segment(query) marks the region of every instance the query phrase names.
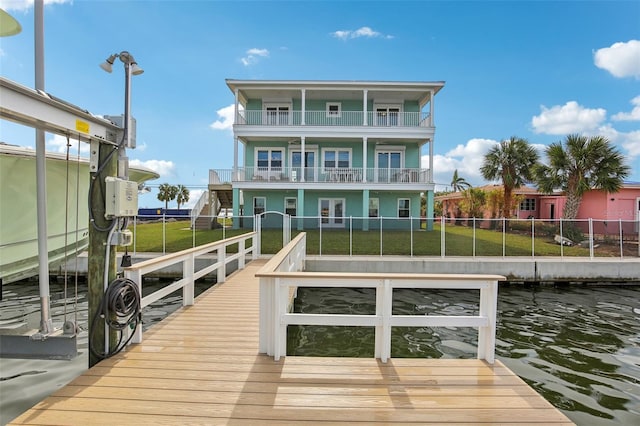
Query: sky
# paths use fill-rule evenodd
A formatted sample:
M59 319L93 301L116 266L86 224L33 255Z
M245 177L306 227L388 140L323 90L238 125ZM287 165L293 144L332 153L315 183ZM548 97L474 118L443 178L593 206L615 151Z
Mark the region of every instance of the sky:
M111 75L98 67L110 54L129 51L146 72L131 79L131 111L137 122L137 148L127 152L132 165L142 165L159 172L160 178L149 183L153 191L140 197L139 207L160 207L164 204L156 199L158 185L165 182L190 188L192 205L207 186L209 169L231 169L233 165L232 121L234 97L224 79L310 80L445 81L445 87L435 96L434 178L437 190L446 190L455 172L474 186L487 184L479 172L485 152L500 141L514 136L526 139L544 155L544 147L574 133L606 136L624 156L632 171L627 181L640 182L640 1L265 1L143 0L133 1L45 0L45 91L98 115L121 115L124 110L124 69L118 60ZM0 76L34 88L34 13L32 0L0 1L0 7L16 18L24 28L19 35L0 38ZM34 129L0 119L0 142L35 147ZM48 150L66 151L66 138L47 134Z

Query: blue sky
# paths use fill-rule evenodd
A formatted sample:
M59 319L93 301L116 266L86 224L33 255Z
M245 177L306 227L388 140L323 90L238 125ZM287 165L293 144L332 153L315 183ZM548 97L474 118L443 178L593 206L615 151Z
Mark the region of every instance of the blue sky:
M207 185L208 170L233 168L233 141L230 116L234 99L224 79L443 81L447 82L435 99L435 180L443 190L450 181L454 170L474 185L486 184L478 171L484 154L498 141L514 136L525 138L541 149L571 133L607 136L625 156L633 172L629 180L640 181L640 1L451 1L377 2L355 1L114 1L45 1L45 91L99 115L123 113L125 72L118 60L111 75L97 67L108 55L128 49L146 72L132 80L132 113L137 121L137 149L127 152L133 163L146 165L162 175L152 186L165 182L189 186L193 201ZM32 0L0 1L0 7L11 13L23 26L21 34L0 39L0 74L25 86L34 87L33 18ZM2 120L0 124L0 141L34 147L34 130ZM153 193L140 197L140 207L162 206ZM47 135L50 150L64 149L66 139Z

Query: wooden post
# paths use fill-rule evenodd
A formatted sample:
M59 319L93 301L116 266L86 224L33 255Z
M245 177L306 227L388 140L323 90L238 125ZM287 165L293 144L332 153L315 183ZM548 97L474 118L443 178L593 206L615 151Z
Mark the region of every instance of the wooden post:
M90 201L90 207L95 224L101 229L96 229L92 222L89 226L88 274L88 311L89 335L94 334L94 339L89 338L89 369L101 360L92 353L91 349L98 353L105 353L105 336L104 321L98 321L96 330L91 329L92 321L99 308L104 292L105 285L104 281L105 263L107 261L109 270L108 277L109 283L116 277L116 259L115 246L110 252L109 258L106 260L106 250L109 231L104 229L108 227L110 222L105 219L105 176L115 176L117 172L117 155L113 154L100 173L90 173L90 179L95 179ZM99 153L100 162L104 161L115 148L107 144L100 144ZM110 334L109 339L110 345L115 345L116 337L115 332Z

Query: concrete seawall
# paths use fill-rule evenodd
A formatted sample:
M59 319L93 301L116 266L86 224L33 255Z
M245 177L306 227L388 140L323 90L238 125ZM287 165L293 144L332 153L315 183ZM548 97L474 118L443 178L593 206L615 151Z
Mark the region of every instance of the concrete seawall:
M306 267L307 271L333 272L451 273L468 274L497 274L506 276L510 281L543 282L591 282L640 283L640 258L612 258L534 257L430 257L378 256L307 256ZM75 273L76 263L79 275L87 275L87 253L83 252L78 258L77 262L73 259L66 264L68 274ZM182 265L178 264L153 273L152 277L174 277L182 274ZM138 253L132 256L133 263L160 256L160 253ZM216 261L216 255L207 255L198 259L197 270ZM51 271L52 275L62 275L63 266ZM120 254L117 259L117 265L120 265Z
M444 258L428 257L376 256L308 256L306 262L307 270L326 272L360 272L427 273L493 274L505 275L510 281L524 281L539 282L552 281L575 282L635 282L640 284L640 258L623 259L615 258L579 258L535 257L450 257Z

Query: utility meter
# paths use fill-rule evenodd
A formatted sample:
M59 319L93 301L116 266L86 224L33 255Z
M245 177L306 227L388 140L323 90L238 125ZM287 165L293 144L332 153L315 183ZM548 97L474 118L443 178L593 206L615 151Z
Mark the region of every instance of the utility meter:
M138 186L136 182L130 181L115 177L106 177L105 214L105 218L110 219L117 217L130 217L137 215L138 205Z

